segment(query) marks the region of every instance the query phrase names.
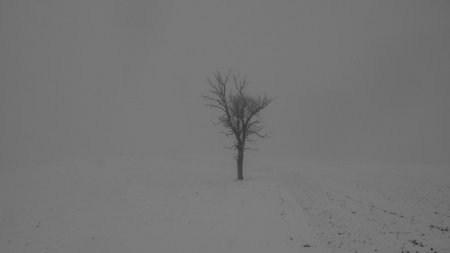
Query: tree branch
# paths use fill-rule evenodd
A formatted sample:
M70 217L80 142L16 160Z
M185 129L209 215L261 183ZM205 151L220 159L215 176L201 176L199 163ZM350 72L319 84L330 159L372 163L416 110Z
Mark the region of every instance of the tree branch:
M228 136L234 135L235 139L235 143L232 148L242 148L255 150L255 149L247 147L247 143L256 141L252 136L262 138L268 137L268 134L262 132L264 126L261 125L262 122L259 116L260 112L271 103L274 99L268 97L264 94L263 96L259 95L253 97L246 95L246 89L250 82L247 79L246 75L243 76L239 73L233 74L230 69L225 75L219 71L214 72L213 78L206 78L210 89L210 94L202 96L206 106L212 109L217 109L222 113L219 117L219 121L216 125L220 124L229 130L222 133ZM229 90L229 83L231 79L234 90Z

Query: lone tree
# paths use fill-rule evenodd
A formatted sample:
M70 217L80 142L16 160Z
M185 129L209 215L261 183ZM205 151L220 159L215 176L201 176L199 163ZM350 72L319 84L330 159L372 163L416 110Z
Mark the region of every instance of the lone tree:
M250 149L254 150L254 148L250 148L248 144L255 141L257 137L263 138L267 137L267 133L263 133L263 129L262 120L260 115L261 111L271 103L274 99L270 98L265 95L250 96L246 93L246 89L249 83L246 76L242 76L238 73L233 75L231 70L227 73L216 71L213 78L208 77L207 81L210 87L210 94L202 96L208 107L219 110L220 114L218 121L215 125L221 125L227 129L224 133L227 137L234 136L234 143L231 148L237 151L237 180L243 180L243 169L244 151Z

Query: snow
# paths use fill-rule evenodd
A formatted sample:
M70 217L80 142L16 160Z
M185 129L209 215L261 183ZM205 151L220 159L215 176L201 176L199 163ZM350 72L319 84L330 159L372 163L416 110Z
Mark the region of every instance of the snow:
M226 162L198 157L173 159L125 157L109 157L73 161L5 172L0 176L0 252L212 252L403 252L450 252L450 233L445 229L450 228L450 169L434 167L377 165L372 164L309 162L304 161L251 159L244 166L245 181L235 181L234 161Z

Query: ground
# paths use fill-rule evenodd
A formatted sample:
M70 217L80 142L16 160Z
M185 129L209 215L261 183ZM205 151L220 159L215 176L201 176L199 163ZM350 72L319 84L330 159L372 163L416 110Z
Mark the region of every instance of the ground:
M256 159L248 161L245 172L246 180L236 181L233 163L218 162L214 159L192 158L171 159L128 157L109 157L69 161L5 172L0 176L0 252L11 252L207 252L408 252L450 252L450 172L448 168L415 166L395 166L354 163L335 163L295 161L284 159L279 161Z

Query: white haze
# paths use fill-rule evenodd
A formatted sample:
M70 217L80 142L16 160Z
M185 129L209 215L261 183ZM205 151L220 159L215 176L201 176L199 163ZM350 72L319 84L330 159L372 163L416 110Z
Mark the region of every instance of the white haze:
M450 6L447 1L214 1L207 0L173 1L108 1L104 0L60 1L18 1L8 0L0 2L0 172L56 160L113 155L155 156L162 155L180 156L199 155L232 157L223 147L230 143L211 122L217 115L203 106L200 96L208 90L204 79L214 71L232 69L246 73L252 83L251 90L279 98L265 111L266 122L272 138L259 142L260 154L270 157L292 157L300 159L377 161L422 164L449 165L450 139Z

